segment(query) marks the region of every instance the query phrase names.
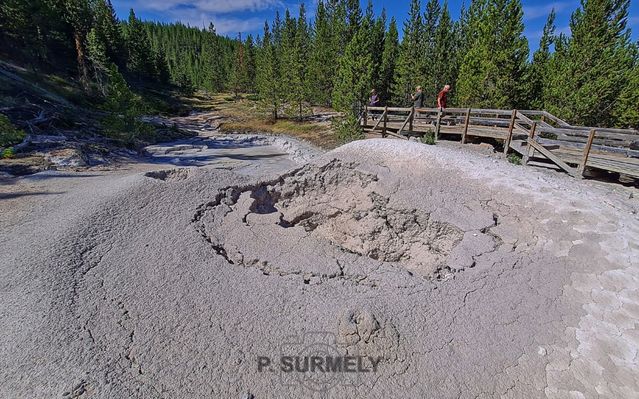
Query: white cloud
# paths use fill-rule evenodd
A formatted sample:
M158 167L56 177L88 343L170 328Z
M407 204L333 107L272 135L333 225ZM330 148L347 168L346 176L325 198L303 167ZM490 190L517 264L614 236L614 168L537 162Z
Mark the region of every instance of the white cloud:
M224 14L238 12L255 12L282 5L280 0L137 0L134 9L159 11L182 10L196 10L202 12L206 12Z
M211 13L190 8L184 9L177 9L166 10L166 14L172 20L184 23L194 27L207 28L210 22L214 24L217 34L233 36L240 32L253 32L262 28L264 22L263 18L251 17L250 18L222 17L217 16Z
M529 41L537 42L543 35L543 30L536 30L534 31L530 31L524 32L525 36L529 39ZM568 35L571 33L570 26L562 26L564 27L559 27L555 29L555 35L559 35L563 33L563 34Z
M553 9L554 9L557 14L559 14L565 10L572 8L576 9L579 3L575 1L562 1L558 2L555 2L548 4L536 6L523 6L524 18L526 20L531 20L536 19L542 17L547 17Z

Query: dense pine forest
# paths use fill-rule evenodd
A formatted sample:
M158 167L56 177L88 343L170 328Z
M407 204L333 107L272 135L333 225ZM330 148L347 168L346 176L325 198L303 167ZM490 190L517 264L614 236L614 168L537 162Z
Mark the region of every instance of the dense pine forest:
M214 25L202 30L177 23L165 24L139 21L132 9L127 21L119 21L109 0L4 0L0 6L0 56L38 71L61 73L75 77L85 89L109 97L119 87L141 83L173 84L187 91L200 89L212 92L256 93L272 115L304 116L312 105L330 106L341 111L356 113L374 87L386 105L408 105L415 86L423 86L427 106L434 106L437 93L445 83L453 86L448 106L495 108L544 109L575 124L639 127L639 46L632 41L627 23L630 0L583 0L570 19L570 35L555 33L554 12L549 15L537 50L532 55L525 35L521 0L473 0L454 21L446 2L412 0L409 13L404 21L389 20L382 9L377 14L370 3L362 10L359 0L320 0L311 20L303 4L294 15L288 11L265 24L262 35L227 38L216 34Z

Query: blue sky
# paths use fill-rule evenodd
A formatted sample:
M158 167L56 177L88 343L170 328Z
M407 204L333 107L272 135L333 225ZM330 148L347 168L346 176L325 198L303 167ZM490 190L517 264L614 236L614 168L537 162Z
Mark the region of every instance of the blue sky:
M146 20L168 21L179 21L194 26L208 26L209 21L215 24L218 33L230 36L236 36L238 32L255 35L260 33L265 20L271 21L277 10L282 14L287 7L296 15L300 2L285 0L112 0L119 17L123 19L127 17L129 9L133 7L139 17ZM544 23L550 10L554 8L557 14L556 24L558 32L569 33L568 22L571 14L579 5L579 0L553 1L544 1L524 0L524 16L526 28L525 33L529 40L531 49L536 49ZM373 0L376 15L385 7L389 16L395 16L401 27L408 11L409 0ZM632 29L632 35L635 41L639 36L639 5L637 0L632 0L629 16L629 25ZM454 18L458 17L463 0L449 0L449 7ZM310 0L305 3L309 17L313 16L316 0ZM366 0L362 0L362 9L366 4Z

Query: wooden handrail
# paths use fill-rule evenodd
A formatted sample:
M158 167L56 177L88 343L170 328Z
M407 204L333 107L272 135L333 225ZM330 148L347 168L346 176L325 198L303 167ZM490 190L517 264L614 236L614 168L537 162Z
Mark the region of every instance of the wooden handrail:
M585 138L592 127L578 126L573 126L546 111L532 110L517 110L515 123L513 130L521 129L528 130L533 122L537 123L536 130L541 133L568 134L572 132L581 132ZM471 109L469 124L473 125L474 123L497 124L510 128L512 117L512 110L488 109ZM420 114L435 118L439 116L439 108L391 107L379 107L366 107L366 112L362 116L366 118L369 111L387 111L387 116L394 114L412 114L414 118L420 119ZM597 138L628 139L636 140L634 136L639 136L639 129L601 128L597 127ZM467 118L468 108L448 108L443 111L442 117L457 119L461 122L461 118ZM530 117L543 117L547 121L534 120ZM548 120L556 123L559 127L548 124Z

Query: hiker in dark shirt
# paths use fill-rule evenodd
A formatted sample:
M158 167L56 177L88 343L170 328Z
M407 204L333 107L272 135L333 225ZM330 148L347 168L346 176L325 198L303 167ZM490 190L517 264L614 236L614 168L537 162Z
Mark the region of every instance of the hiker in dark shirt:
M412 95L411 96L412 101L413 99L415 109L416 108L423 108L424 97L421 86L417 86L416 89L416 93Z
M450 85L445 85L441 91L439 93L437 99L437 107L438 107L440 111L442 111L446 108L447 100L447 95L450 90Z

